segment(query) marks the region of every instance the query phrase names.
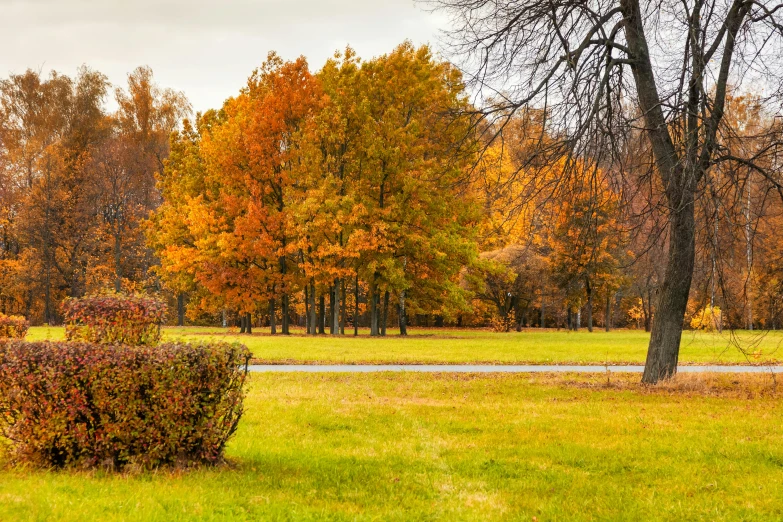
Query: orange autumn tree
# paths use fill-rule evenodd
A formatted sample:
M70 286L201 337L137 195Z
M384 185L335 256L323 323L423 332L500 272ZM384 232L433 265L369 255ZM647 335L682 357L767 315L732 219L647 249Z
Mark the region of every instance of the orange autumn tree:
M468 192L468 170L475 151L468 131L471 121L466 117L453 117L469 107L459 71L447 63L436 60L427 46L416 48L406 42L390 53L362 64L361 81L367 113L361 139L361 170L354 187L369 215L359 226L358 236L367 238L362 242L373 247L361 253L359 275L367 282L371 335L384 335L392 296L398 299L397 311L402 335L406 330L406 305L416 313L450 314L467 308L466 297L459 284L459 273L463 266L472 262L476 254L471 225L479 218Z
M304 287L307 331L312 334L323 333L325 323L329 324L329 332L334 335L343 333L348 312L348 286L353 285L353 317L358 315L358 271L361 255L374 247L361 232L361 224L368 219L368 209L364 204L357 180L362 178L363 130L367 123L367 94L362 88L362 74L360 61L351 48L329 60L318 74L324 93L317 113L304 128L300 136L299 160L295 167L297 187L292 193L292 212L297 234L297 255L300 262L300 286ZM329 310L326 309L325 294L329 296ZM319 295L320 307L315 301ZM354 319L354 332L357 326Z
M205 192L196 199L190 222L200 266L197 276L199 283L212 293L222 296L227 306L245 315L246 325L250 327L252 314L259 312L261 302L268 302L272 334L276 332L276 308L279 300L283 334L289 334L289 302L295 275L291 257L295 249L289 204L290 192L294 183L293 174L299 148L297 137L304 124L316 111L321 98L319 82L309 71L304 57L292 62L285 62L272 52L264 65L251 76L247 85L237 97L227 100L221 112L221 121L202 138L201 148L206 168Z
M488 138L473 174L471 190L481 203L482 217L478 229L478 243L482 251L479 262L465 272L464 285L472 291L474 296L474 313L481 317L489 317L495 330L508 331L514 326L519 330L532 319L529 314L537 307L537 323L543 328L547 323L547 313L552 303L561 301L561 292L552 276L552 249L551 226L556 205L549 204L551 200L560 200L559 183L564 175L562 163L549 161L540 153L539 140L549 141L543 130L542 122L546 116L543 111L524 108L508 120L507 124L501 127L488 126L482 134Z
M182 130L174 132L170 138L170 154L157 178L157 186L162 198L162 204L150 217L146 224L147 241L161 263L154 268L162 283L178 296L178 325L184 325L184 294L190 294L192 303L196 293L216 308L222 308L222 302L215 304L215 299L198 284L199 258L196 248L196 239L192 232L191 209L195 207L194 201L205 192L206 171L200 150L201 132L208 132L209 125L216 117L215 111L211 111L197 118L198 129L188 120L184 120Z
M576 329L580 326L575 316L583 307L587 313L587 328L593 332L593 313L595 297L599 289L609 290L618 286L618 270L624 255L623 247L625 243L623 227L620 223L620 196L612 190L607 173L597 167L581 164L567 170L572 173L569 184L574 185L571 190L563 192L557 203L557 208L554 212L555 220L551 236L552 254L552 266L555 281L559 284L565 295L569 328Z

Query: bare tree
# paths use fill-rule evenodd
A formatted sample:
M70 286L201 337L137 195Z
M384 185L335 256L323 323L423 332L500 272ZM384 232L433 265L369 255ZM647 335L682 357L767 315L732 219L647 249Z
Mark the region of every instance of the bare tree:
M777 127L767 136L766 145L748 156L741 147L733 148L721 136L731 133L723 117L730 89L742 89L750 83L765 90L767 110L780 114L783 27L783 3L754 0L662 0L647 2L636 0L430 0L429 5L451 15L453 30L446 35L449 45L473 84L483 115L495 124L483 127L497 133L508 116L533 109L546 111L542 147L550 153L594 161L606 171L623 175L623 158L628 149L628 138L640 130L650 145L649 186L661 196L649 199L663 204L668 221L668 257L654 317L643 382L654 383L676 374L684 316L694 270L697 221L694 210L698 199L706 195L709 169L724 163L743 165L783 195L783 180L777 155L781 128Z

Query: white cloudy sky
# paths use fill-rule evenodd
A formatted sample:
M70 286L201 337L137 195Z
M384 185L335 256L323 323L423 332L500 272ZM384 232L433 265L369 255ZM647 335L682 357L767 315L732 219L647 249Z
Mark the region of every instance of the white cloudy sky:
M271 49L287 59L305 55L315 70L336 50L351 44L363 58L386 53L406 38L415 42L436 44L443 19L426 11L411 0L0 0L0 77L32 68L48 72L51 68L72 76L82 63L106 73L114 85L124 83L126 74L138 65L151 65L159 84L184 91L196 110L218 107L226 97L235 94L255 67L261 64Z

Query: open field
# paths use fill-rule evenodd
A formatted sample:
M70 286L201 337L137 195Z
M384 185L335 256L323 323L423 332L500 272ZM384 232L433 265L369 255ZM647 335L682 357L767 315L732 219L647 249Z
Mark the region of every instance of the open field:
M557 363L593 364L614 363L644 363L649 335L642 331L630 330L581 332L527 330L523 332L497 333L488 330L446 329L413 329L407 338L398 338L393 330L387 338L369 338L364 330L357 339L354 335L305 337L301 332L291 336L271 336L259 330L251 336L239 335L234 331L219 328L193 327L175 328L165 328L165 339L238 341L248 345L258 362L277 363L287 362L298 363L488 363L492 364ZM687 331L683 335L680 363L753 364L783 361L783 331L763 333L742 331L721 334ZM62 338L64 329L55 327L32 327L27 339L33 340Z
M101 473L36 471L8 468L0 471L0 520L413 520L587 520L780 520L783 516L783 404L772 390L769 376L679 376L676 384L647 389L622 376L613 376L608 388L605 376L480 376L375 374L371 375L264 375L253 375L245 419L228 450L230 467L138 475L108 476Z

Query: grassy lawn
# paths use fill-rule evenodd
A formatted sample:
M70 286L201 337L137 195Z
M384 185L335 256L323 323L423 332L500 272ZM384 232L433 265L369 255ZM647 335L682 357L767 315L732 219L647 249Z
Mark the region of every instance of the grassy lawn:
M603 376L397 374L339 375L254 374L244 420L228 451L231 467L136 475L114 476L84 472L53 472L0 468L0 520L445 520L780 520L783 516L783 407L767 376L680 376L674 384L646 390L636 383L638 376L612 376L609 386Z
M390 337L370 339L364 330L357 339L353 335L306 337L300 332L288 337L257 333L249 336L219 328L186 327L182 328L166 328L164 336L168 339L240 341L247 345L258 360L265 362L393 363L469 363L473 362L496 363L644 363L649 335L642 331L632 330L581 332L528 330L524 332L497 333L487 330L413 329L409 338L398 338L392 330ZM741 332L718 334L688 331L683 334L680 363L712 363L727 364L783 361L783 332ZM37 327L30 330L28 340L62 338L63 328ZM746 356L737 345L750 354Z

